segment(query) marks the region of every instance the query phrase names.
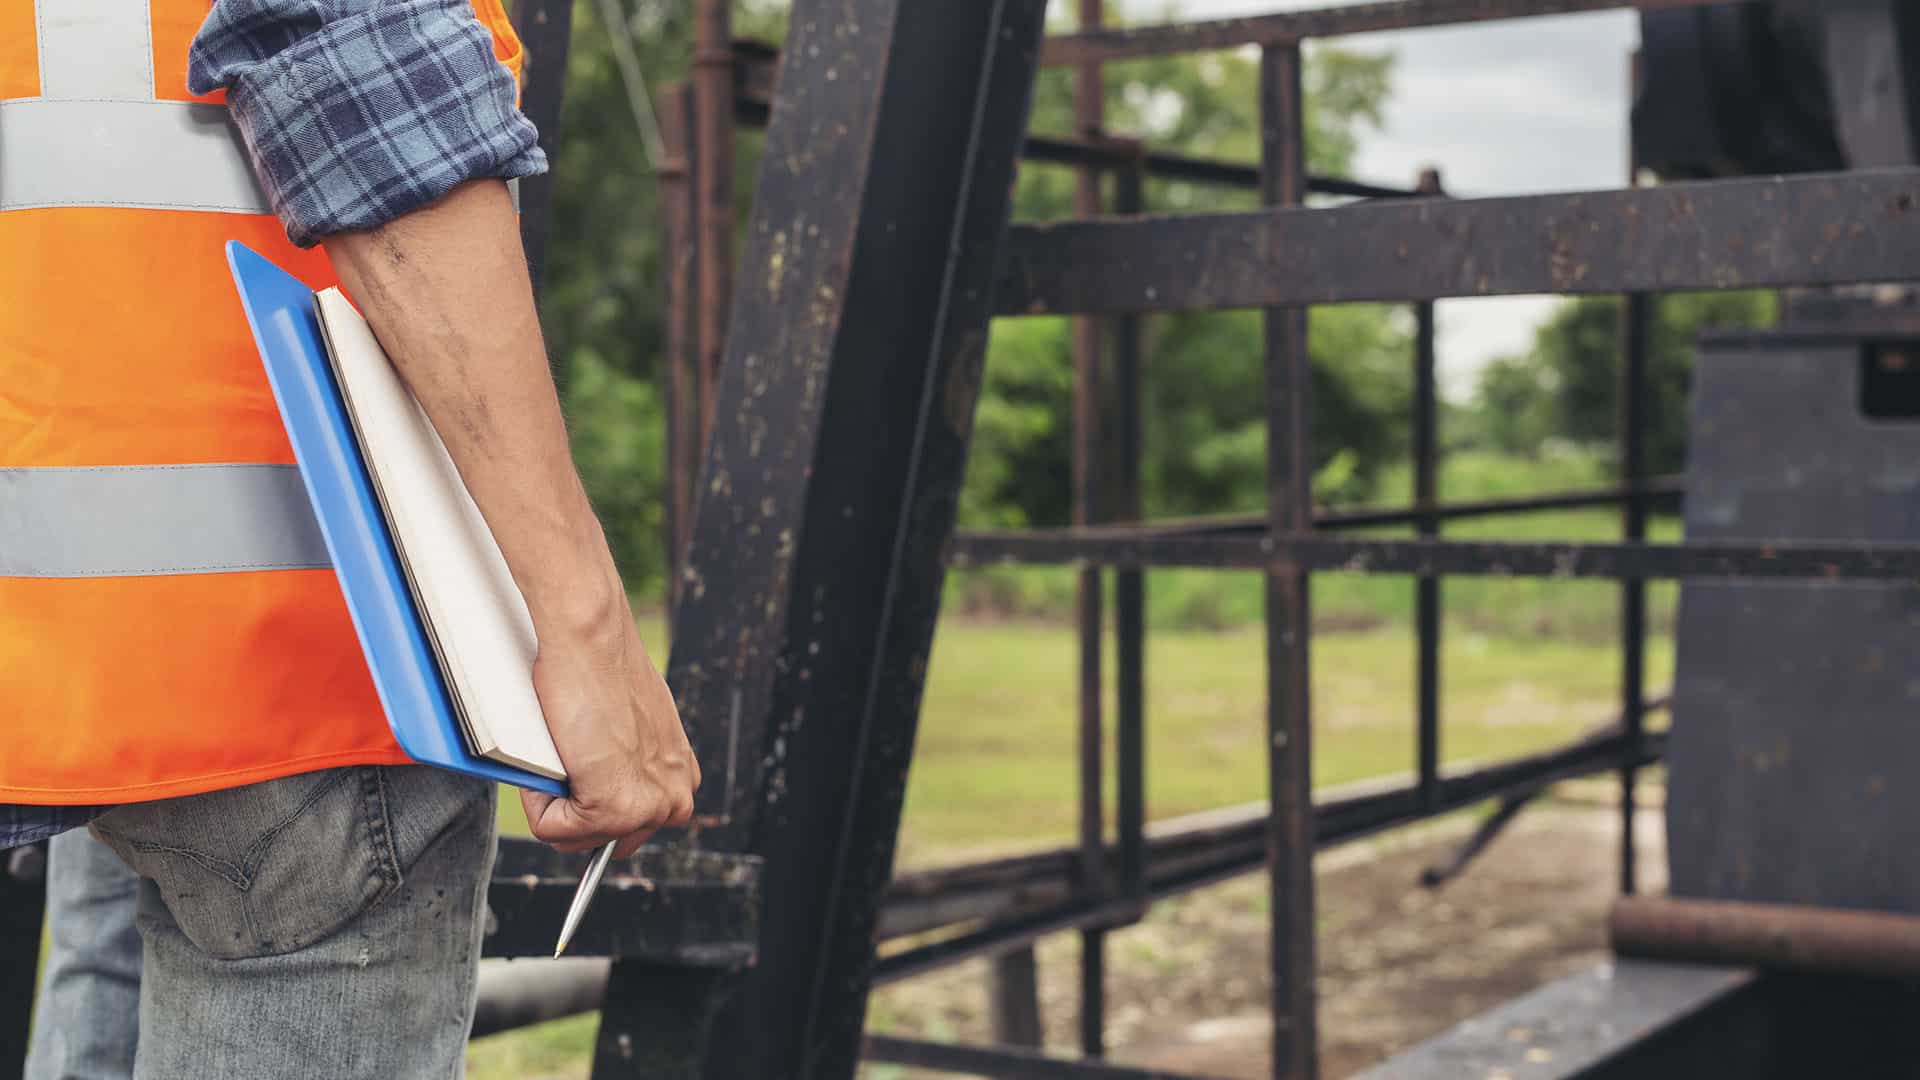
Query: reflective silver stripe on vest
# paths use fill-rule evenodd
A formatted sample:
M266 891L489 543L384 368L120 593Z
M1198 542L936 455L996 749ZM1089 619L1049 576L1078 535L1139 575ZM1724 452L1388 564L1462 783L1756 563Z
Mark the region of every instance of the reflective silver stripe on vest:
M41 96L52 99L112 99L151 100L155 97L150 3L145 0L35 0L36 31L38 36Z
M264 214L271 212L255 178L239 136L224 106L180 102L22 99L0 102L0 211L63 206L131 207Z
M166 575L323 568L332 565L297 468L290 465L213 464L85 468L0 468L0 576L47 578Z

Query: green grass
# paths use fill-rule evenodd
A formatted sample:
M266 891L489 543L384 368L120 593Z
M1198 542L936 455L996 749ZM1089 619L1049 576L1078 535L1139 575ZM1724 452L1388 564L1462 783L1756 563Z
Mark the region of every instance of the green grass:
M1076 646L1070 630L1056 624L948 619L938 632L901 836L902 865L927 865L981 852L1069 841L1074 831ZM1156 631L1147 638L1148 800L1156 819L1265 797L1263 644L1257 628L1225 632ZM1566 739L1612 714L1618 674L1617 654L1600 643L1529 633L1491 633L1456 619L1443 638L1443 755L1451 761L1515 754ZM1413 763L1413 637L1402 622L1356 632L1317 635L1314 642L1315 776L1321 786L1408 771ZM585 1075L593 1031L591 1017L476 1041L469 1060L476 1080ZM1672 670L1671 642L1662 634L1650 642L1649 685L1664 686ZM1526 581L1482 581L1487 604L1521 603L1530 595ZM502 827L525 831L517 798L502 799ZM1559 584L1558 589L1602 589L1588 603L1610 603L1615 592L1607 587ZM648 618L642 628L650 645L665 641L657 619ZM1324 615L1327 593L1316 578L1316 606ZM1149 590L1160 589L1163 574L1149 577Z

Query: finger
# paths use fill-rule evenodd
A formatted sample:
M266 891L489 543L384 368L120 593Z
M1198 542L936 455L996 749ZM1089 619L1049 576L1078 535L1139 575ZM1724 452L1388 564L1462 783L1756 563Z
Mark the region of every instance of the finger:
M666 822L667 827L684 827L690 822L693 815L694 806L692 796L688 794L675 800L672 810Z
M560 850L574 850L610 839L614 836L585 817L573 800L550 798L536 812L529 815L529 829L536 838Z

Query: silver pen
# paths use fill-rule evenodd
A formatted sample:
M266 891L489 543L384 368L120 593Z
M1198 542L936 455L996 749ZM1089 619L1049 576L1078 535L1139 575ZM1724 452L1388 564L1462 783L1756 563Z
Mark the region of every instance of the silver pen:
M563 924L554 952L554 957L559 958L567 947L591 903L613 855L616 841L608 843L596 853L585 869Z

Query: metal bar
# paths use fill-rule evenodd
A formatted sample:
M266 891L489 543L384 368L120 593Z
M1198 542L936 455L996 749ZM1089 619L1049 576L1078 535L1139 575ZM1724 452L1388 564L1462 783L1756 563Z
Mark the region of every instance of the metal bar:
M720 973L656 967L640 961L619 959L612 964L606 983L590 1077L594 1080L700 1080L706 1073L703 1062L719 1001Z
M477 975L476 1003L469 1038L479 1038L597 1010L603 1005L611 961L603 958L570 958L520 961L488 960L481 962Z
M939 1071L970 1073L1009 1080L1052 1080L1056 1078L1088 1077L1098 1080L1206 1080L1194 1074L1177 1074L1107 1064L1094 1060L1065 1058L1036 1051L941 1042L870 1034L865 1041L865 1060L912 1066Z
M1623 360L1619 375L1622 480L1631 485L1645 475L1646 379L1648 346L1653 298L1643 293L1627 295L1622 316ZM1644 735L1641 704L1645 694L1645 659L1647 587L1645 579L1628 579L1621 584L1621 706L1630 743L1639 741ZM1631 758L1620 773L1621 844L1620 889L1629 896L1636 891L1637 854L1634 823L1637 769ZM1644 503L1629 500L1622 507L1624 541L1631 544L1643 543L1647 535L1647 515Z
M1157 179L1178 180L1254 190L1259 186L1257 165L1142 148L1138 140L1111 136L1086 139L1055 135L1029 134L1022 152L1024 161L1125 171L1143 161L1147 174ZM1359 198L1390 199L1411 197L1412 191L1340 177L1309 176L1308 191L1313 194ZM765 126L771 111L767 98L744 92L735 101L736 121L752 126Z
M1035 565L1091 562L1120 567L1185 567L1259 569L1288 563L1315 572L1624 579L1714 578L1909 579L1920 577L1920 549L1911 545L1711 544L1550 543L1301 537L1278 540L1245 536L1099 535L1069 529L1013 533L975 532L955 553L954 566L972 566L997 562Z
M1004 1046L1038 1048L1044 1044L1035 951L1030 944L993 957L989 986L989 1001L994 1042Z
M1438 501L1438 411L1435 306L1431 300L1415 304L1413 434L1414 504L1420 515L1416 522L1417 536L1434 539L1440 532L1440 519L1431 511ZM1430 806L1437 800L1440 753L1440 663L1442 626L1441 583L1436 577L1422 576L1415 584L1417 768L1423 803ZM1430 197L1442 193L1438 171L1428 168L1421 175L1417 190Z
M1376 201L1326 208L1279 207L1260 211L1024 225L1013 229L998 298L1000 314L1106 314L1543 293L1598 294L1900 281L1920 276L1920 168L1707 182L1591 193L1468 200Z
M1436 888L1455 879L1518 817L1519 813L1546 791L1545 787L1537 787L1504 796L1494 812L1481 822L1445 862L1424 868L1420 878L1421 884L1428 888Z
M1103 761L1104 757L1102 653L1104 628L1102 575L1098 566L1082 568L1077 581L1077 622L1079 649L1079 823L1083 868L1082 886L1093 896L1108 892L1102 856L1104 851ZM1090 316L1073 320L1073 523L1088 526L1102 521L1100 465L1103 327ZM1098 1057L1104 1053L1104 978L1105 928L1092 926L1081 933L1079 1038L1083 1055ZM1099 62L1082 64L1075 73L1074 102L1077 134L1088 141L1101 138L1104 113L1104 82ZM1092 166L1077 169L1074 206L1077 216L1090 219L1103 213L1102 173ZM1081 29L1098 28L1103 20L1103 0L1077 0L1076 12Z
M1140 568L1128 568L1115 572L1117 820L1120 852L1119 877L1121 893L1138 899L1145 891L1144 831L1146 815L1145 776L1145 575ZM1136 315L1114 319L1112 329L1116 415L1114 504L1117 517L1136 522L1142 519L1142 319ZM1115 209L1121 214L1135 214L1144 209L1144 173L1138 168L1116 173Z
M572 0L516 0L513 22L526 52L521 108L538 130L538 144L552 162L557 160L572 12ZM552 219L554 175L550 172L519 181L519 201L523 245L531 278L537 293L547 268Z
M0 865L0 1076L19 1077L24 1071L30 1032L30 1021L37 983L45 903L46 848L44 844L12 849Z
M1312 522L1316 529L1362 528L1412 524L1429 515L1441 522L1553 510L1616 506L1634 498L1661 509L1674 509L1682 495L1680 480L1676 477L1655 479L1637 487L1569 492L1444 503L1425 510L1419 507L1376 507L1320 512ZM1203 535L1264 534L1266 526L1265 515L1211 515L1181 519L1170 519L1089 530L1092 534L1115 537L1129 535ZM975 535L1001 536L1005 533L980 534L963 532L956 534L956 549L964 553Z
M731 31L731 0L697 0L694 11L693 84L695 173L695 227L699 235L698 304L695 328L699 360L698 383L702 407L699 444L704 447L710 443L715 407L714 389L726 345L727 326L732 303L734 188L734 62Z
M1623 9L1655 10L1737 3L1741 0L1397 0L1236 18L1157 25L1054 36L1047 41L1042 60L1047 65L1079 64L1094 60L1111 61L1250 46L1278 46L1310 39L1392 30L1442 26L1527 17Z
M1646 293L1629 293L1623 300L1620 327L1622 356L1617 378L1617 410L1620 445L1620 483L1632 488L1646 479L1647 366L1654 298ZM1621 707L1629 742L1637 745L1644 733L1646 581L1629 579L1621 584ZM1629 896L1637 891L1637 842L1635 832L1637 768L1631 755L1620 773L1621 846L1620 851L1620 891ZM1642 501L1631 500L1621 505L1624 542L1643 543L1647 535L1647 508ZM1640 167L1629 138L1628 186L1640 187ZM1640 86L1640 59L1637 51L1630 60L1629 87Z
M1626 746L1617 727L1542 752L1492 765L1459 767L1446 771L1437 812L1422 810L1418 790L1407 778L1353 785L1348 794L1333 793L1316 805L1315 847L1325 849L1519 790L1617 769ZM1107 924L1136 915L1138 908L1120 899L1092 902L1076 899L1064 884L1050 890L1037 878L1017 888L1020 898L1058 897L1057 902L1035 905L1017 903L968 915L970 920L987 919L986 925L882 957L876 966L875 983L890 984L976 956L989 955L1066 930L1093 924ZM1150 853L1149 901L1159 900L1259 869L1267 863L1268 815L1264 804L1231 810L1234 820L1205 831L1189 851L1164 852L1188 838L1169 836L1156 839ZM1646 742L1642 759L1652 763L1665 751L1664 736L1654 734ZM897 936L951 926L952 922L899 925ZM1062 866L1069 856L1057 853L1045 857Z
M1313 862L1315 826L1311 792L1310 654L1310 605L1307 576L1298 566L1269 565L1266 586L1269 790L1271 805L1268 842L1271 904L1273 1075L1308 1080L1317 1076L1316 982ZM1312 518L1310 389L1311 372L1305 307L1271 308L1265 312L1268 522L1271 533L1282 536L1309 527ZM1296 206L1305 198L1305 127L1303 109L1303 57L1297 44L1263 50L1259 75L1263 203L1273 206Z
M1617 954L1628 957L1733 966L1756 966L1777 970L1906 979L1920 977L1920 915L1657 897L1623 897L1615 902L1609 921L1610 938Z
M701 850L748 851L766 857L760 960L732 986L707 1052L710 1078L852 1075L873 961L873 932L892 857L950 535L981 376L990 302L1043 26L1042 0L928 5L896 0L799 0L793 11L743 264L760 269L740 279L701 490L726 493L698 500L668 677L708 779L697 799L701 826L686 839ZM876 77L846 78L849 55Z
M699 452L697 441L702 404L693 397L698 360L695 320L697 260L692 149L689 143L694 122L692 92L685 82L669 85L661 94L661 131L668 157L658 170L661 214L664 293L663 355L660 363L666 425L664 534L667 598L670 607L677 597Z

